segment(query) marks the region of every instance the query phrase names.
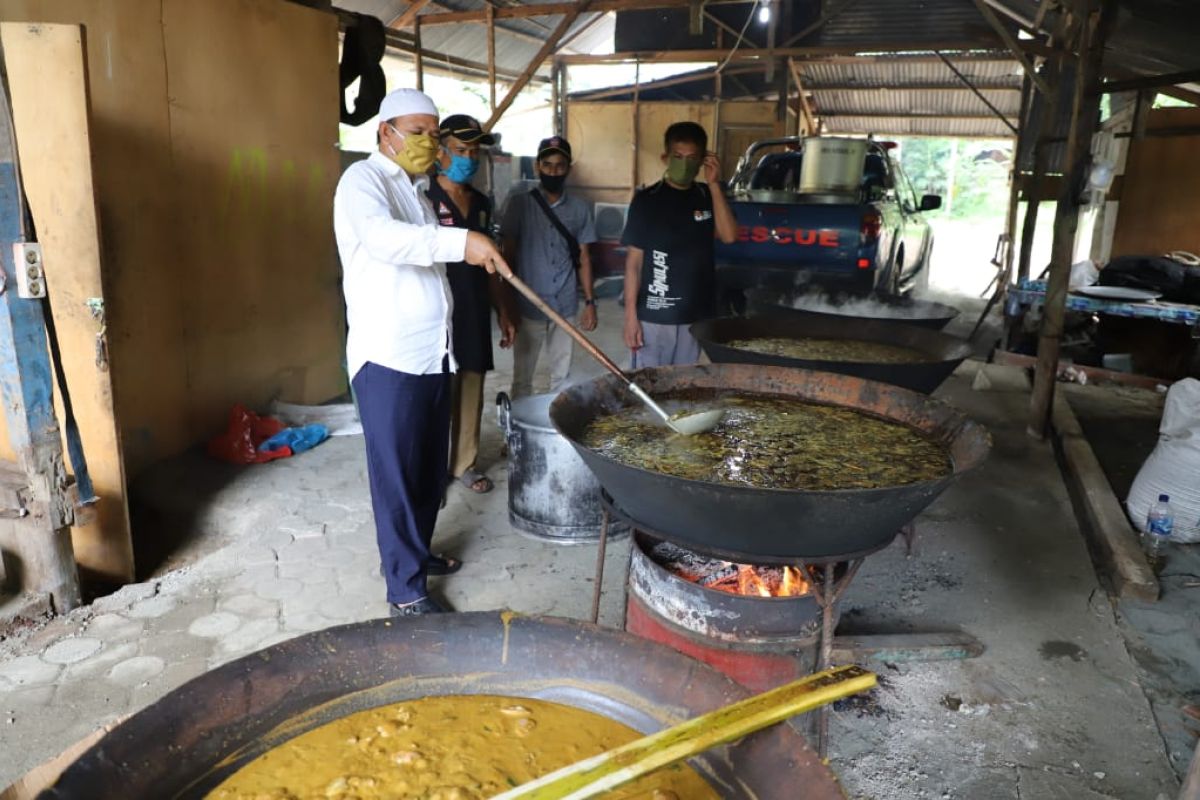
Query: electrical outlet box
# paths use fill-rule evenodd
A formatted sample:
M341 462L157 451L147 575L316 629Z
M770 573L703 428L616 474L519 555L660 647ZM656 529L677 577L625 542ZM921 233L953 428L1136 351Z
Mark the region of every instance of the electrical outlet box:
M41 245L37 243L18 242L13 244L14 266L19 297L29 299L40 299L46 297L46 286Z

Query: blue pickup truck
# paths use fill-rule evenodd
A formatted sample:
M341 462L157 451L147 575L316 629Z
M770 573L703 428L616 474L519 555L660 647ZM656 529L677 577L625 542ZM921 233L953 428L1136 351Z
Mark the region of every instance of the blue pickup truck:
M852 292L899 296L927 284L933 234L921 213L939 208L942 200L936 195L917 196L893 155L894 143L809 137L783 137L754 142L739 161L728 192L739 227L738 241L727 245L718 243L716 256L718 281L723 307L741 307L738 299L743 289L759 287L787 290L811 283Z

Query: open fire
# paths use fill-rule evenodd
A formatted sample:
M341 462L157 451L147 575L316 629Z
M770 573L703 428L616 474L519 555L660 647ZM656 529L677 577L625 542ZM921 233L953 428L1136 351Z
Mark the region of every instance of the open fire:
M650 557L661 566L684 579L710 589L737 595L769 597L794 597L808 595L811 590L811 577L804 568L789 566L763 566L735 563L705 556L666 542L659 542L649 552Z

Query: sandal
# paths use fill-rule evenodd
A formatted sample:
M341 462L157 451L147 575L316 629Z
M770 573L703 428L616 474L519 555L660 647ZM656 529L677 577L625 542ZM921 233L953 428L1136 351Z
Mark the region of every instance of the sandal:
M479 494L485 494L493 490L494 485L490 478L474 469L467 469L463 474L456 479L461 484L472 491Z
M453 574L457 572L462 568L463 564L461 560L451 556L441 555L431 555L426 562L426 574L433 576L441 576Z

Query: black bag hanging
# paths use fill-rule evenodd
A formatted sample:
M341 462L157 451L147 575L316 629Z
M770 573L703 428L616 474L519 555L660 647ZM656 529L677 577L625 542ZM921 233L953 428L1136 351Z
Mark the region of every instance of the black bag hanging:
M581 264L581 247L576 238L572 235L554 212L538 189L534 187L531 194L548 219L558 232L566 241L574 268L578 270Z
M1098 281L1100 285L1144 289L1160 293L1165 301L1189 304L1200 304L1200 270L1164 256L1120 256L1112 259L1100 272Z
M340 99L340 119L342 123L355 126L365 123L376 115L386 94L386 80L381 64L386 44L386 28L380 19L362 14L354 14L355 22L347 28L344 36L342 58L339 68ZM345 91L355 80L361 78L353 112L346 107Z

